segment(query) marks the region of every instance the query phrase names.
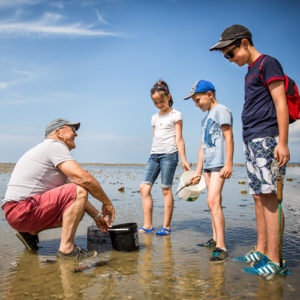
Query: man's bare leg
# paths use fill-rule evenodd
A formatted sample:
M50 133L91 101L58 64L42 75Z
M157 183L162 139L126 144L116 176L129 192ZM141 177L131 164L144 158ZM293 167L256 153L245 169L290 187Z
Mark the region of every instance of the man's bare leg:
M62 226L61 241L59 251L63 253L69 253L73 250L74 246L74 239L77 228L85 212L85 208L88 197L88 193L87 190L77 185L77 195L75 200L64 213L63 216Z

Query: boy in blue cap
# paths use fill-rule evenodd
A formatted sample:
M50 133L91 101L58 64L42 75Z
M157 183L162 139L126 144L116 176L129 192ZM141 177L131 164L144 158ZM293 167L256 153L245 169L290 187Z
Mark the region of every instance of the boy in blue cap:
M222 209L222 190L225 179L231 178L232 170L233 152L232 115L231 111L225 106L217 102L215 95L215 87L211 82L204 80L200 80L194 84L189 94L184 99L192 98L196 106L200 108L203 112L209 112L202 121L202 135L201 144L198 156L198 161L195 175L192 179L193 184L199 183L203 170L208 193L207 201L211 214L213 234L213 238L200 246L215 248L209 261L225 261L228 257L228 253L225 244L225 224L224 215ZM224 146L226 150L226 158L224 154Z
M290 158L288 143L288 128L289 120L287 103L284 84L284 74L280 63L273 57L259 53L252 43L252 35L248 28L235 24L224 30L218 43L211 47L210 50L218 50L222 52L225 58L241 67L248 63L248 72L245 78L245 100L242 115L244 148L249 184L249 191L255 201L255 207L257 226L257 244L256 249L242 257L235 258L240 261L255 263L254 267L242 269L246 272L262 275L277 274L289 274L284 260L280 262L278 209L276 185L277 175L285 175L285 166Z

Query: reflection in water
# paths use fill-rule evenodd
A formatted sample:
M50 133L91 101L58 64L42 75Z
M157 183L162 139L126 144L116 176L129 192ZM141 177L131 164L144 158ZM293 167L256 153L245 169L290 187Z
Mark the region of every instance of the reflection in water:
M153 239L159 239L152 234L143 234L143 243L144 249L140 250L139 272L140 274L139 279L139 283L143 288L146 295L168 295L169 299L175 297L175 292L174 285L176 281L176 273L174 269L175 263L173 259L171 236L160 237L159 240L160 245L159 249L153 247Z
M162 285L163 291L168 294L169 299L170 298L175 298L176 294L174 289L174 285L176 281L176 276L174 268L175 264L173 257L171 238L171 236L165 236L163 239L163 255L162 264L163 272Z
M44 298L48 295L62 295L62 291L63 292L58 269L50 264L46 266L41 263L38 255L29 253L26 249L20 256L15 263L15 266L9 277L6 278L5 282L6 287L4 295L8 298L15 299L21 299L26 296L33 298ZM45 270L47 273L47 277L43 276L45 275Z
M230 296L226 293L224 282L225 284L225 270L226 262L222 262L218 263L210 263L210 276L208 280L208 281L210 285L208 289L208 293L207 294L217 298L220 297L226 297Z
M22 299L28 296L28 299L47 299L51 298L64 299L68 299L72 297L78 297L81 293L79 287L82 286L88 287L91 283L88 277L84 276L79 276L73 272L74 268L80 267L81 263L72 261L51 259L40 257L25 250L23 254L16 260L14 269L6 279L4 283L4 296L8 299Z
M258 284L257 293L257 299L264 299L277 300L282 299L283 293L283 281L286 280L282 277L274 276L274 277L269 279L269 280L266 279L261 277L257 277Z
M153 252L154 251L152 242L153 234L143 234L144 249L141 249L140 252L139 259L140 257L139 266L139 274L140 272L139 281L138 285L142 286L146 295L151 295L153 290L153 286L152 284L154 275L154 271Z

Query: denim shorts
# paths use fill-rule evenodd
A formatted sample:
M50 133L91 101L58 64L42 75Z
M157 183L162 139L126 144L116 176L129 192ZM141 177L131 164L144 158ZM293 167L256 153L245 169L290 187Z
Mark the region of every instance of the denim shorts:
M286 165L278 169L276 162L274 158L274 150L277 144L276 137L266 137L264 138L257 138L247 142L244 142L244 151L246 162L247 171L249 186L249 194L260 194L277 193L277 175L285 175Z
M144 176L142 183L145 184L153 185L159 174L161 171L161 187L167 189L172 187L173 180L175 172L178 162L178 152L175 152L171 154L151 154L147 164Z

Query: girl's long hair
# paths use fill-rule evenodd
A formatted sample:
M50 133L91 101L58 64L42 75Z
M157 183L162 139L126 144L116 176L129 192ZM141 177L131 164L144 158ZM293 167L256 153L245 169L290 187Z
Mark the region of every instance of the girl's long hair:
M160 79L159 81L155 83L151 89L151 96L155 93L157 92L162 93L167 96L170 95L171 97L169 101L169 105L171 108L174 102L171 94L170 93L169 88L166 82Z

